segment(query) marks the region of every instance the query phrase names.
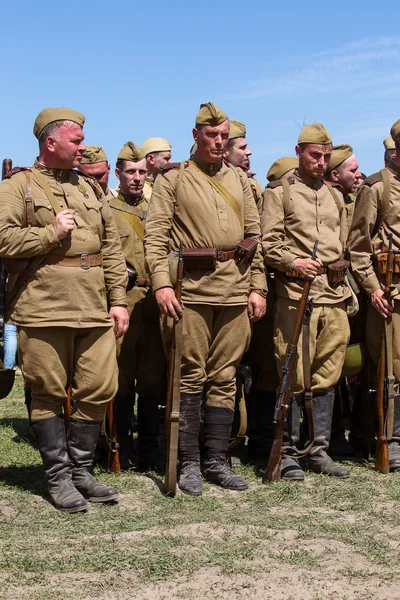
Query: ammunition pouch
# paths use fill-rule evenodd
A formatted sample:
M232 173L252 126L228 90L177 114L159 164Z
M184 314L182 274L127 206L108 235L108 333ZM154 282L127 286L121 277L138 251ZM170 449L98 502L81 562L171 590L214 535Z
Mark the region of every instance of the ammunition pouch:
M388 257L388 252L381 252L374 256L374 261L379 274L385 275L387 271ZM394 274L400 274L400 253L394 254L393 269Z
M345 280L346 272L350 265L350 261L344 260L340 260L327 266L327 276L329 285L334 288L341 284L343 284Z
M235 257L234 257L236 265L239 266L245 261L251 264L258 246L258 241L252 238L246 238L238 244L235 250Z
M237 245L235 249L226 251L219 251L215 248L206 248L184 249L183 252L184 270L215 270L218 262L225 262L233 259L238 267L245 262L251 263L254 257L258 245L258 241L251 238L246 238Z

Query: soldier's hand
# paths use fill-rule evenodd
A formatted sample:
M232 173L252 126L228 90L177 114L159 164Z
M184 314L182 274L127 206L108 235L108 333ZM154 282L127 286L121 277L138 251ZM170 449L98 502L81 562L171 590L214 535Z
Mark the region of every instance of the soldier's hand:
M169 287L159 288L155 293L155 297L159 308L162 313L171 317L176 321L178 321L183 311L182 307L176 298L175 294L173 289Z
M125 306L114 306L110 308L109 315L112 321L113 325L114 332L117 339L124 335L128 329L129 325L129 317L128 312Z
M382 317L387 318L392 315L393 309L393 300L389 301L385 297L385 292L381 289L376 289L371 295L371 304L378 312Z
M63 210L56 214L52 224L55 230L55 232L59 240L63 240L67 235L74 227L74 216L72 210Z
M318 269L322 266L322 263L319 259L313 260L309 258L304 259L298 258L292 262L291 268L297 272L302 276L309 279L313 279L318 273Z
M266 299L259 294L255 292L251 292L248 299L248 312L251 323L257 321L265 315L266 311Z

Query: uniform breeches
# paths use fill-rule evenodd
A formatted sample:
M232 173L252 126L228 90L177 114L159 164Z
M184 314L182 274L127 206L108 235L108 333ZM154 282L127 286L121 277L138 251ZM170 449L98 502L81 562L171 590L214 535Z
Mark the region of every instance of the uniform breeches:
M246 305L234 306L191 304L184 307L181 376L181 393L198 394L205 391L206 405L234 409L236 386L236 371L241 359L249 344L251 331ZM170 336L171 319L162 318L162 332L164 341Z
M22 360L25 379L32 391L32 420L46 419L61 413L67 396L67 389L71 386L71 394L75 402L72 417L77 419L99 421L103 420L108 402L113 398L117 390L117 369L114 332L112 328L98 327L88 328L50 327L18 327L19 350Z
M382 318L374 307L369 303L367 313L366 336L367 344L369 353L374 363L377 364L378 360L382 322ZM394 301L394 310L392 314L392 338L393 368L393 374L395 378L396 394L399 394L400 374L400 301Z
M311 385L314 392L326 390L333 387L339 380L344 362L345 352L350 333L347 315L344 302L336 305L320 305L314 306L310 324L310 347ZM276 305L274 342L275 346L275 356L279 372L281 374L285 359L288 344L291 338L299 306L299 302L285 298L278 297ZM292 388L295 393L301 393L304 389L304 381L302 351L302 334L300 334L298 345L298 357L295 378Z

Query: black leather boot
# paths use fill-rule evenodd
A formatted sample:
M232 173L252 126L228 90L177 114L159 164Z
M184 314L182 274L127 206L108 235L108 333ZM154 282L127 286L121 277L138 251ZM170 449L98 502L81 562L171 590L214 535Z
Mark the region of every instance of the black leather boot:
M395 471L400 469L400 395L396 395L394 398L394 422L392 438L388 445L389 447L389 465L390 471Z
M149 471L156 470L161 466L158 454L158 436L160 411L159 406L161 402L160 398L156 397L149 397L139 396L137 412L138 414L138 469L141 471Z
M290 405L283 435L283 446L290 446L296 448L300 439L300 428L301 406L301 397L297 396L290 399ZM297 459L287 456L283 456L281 462L281 478L297 481L304 481L304 473Z
M76 488L84 497L93 502L108 502L118 499L119 492L115 489L98 482L91 474L94 453L101 427L101 422L88 421L71 419L68 432L68 450L71 461L72 480Z
M180 401L179 428L179 453L181 466L179 480L179 488L184 492L190 495L198 496L202 494L203 485L201 476L200 463L199 436L202 399L202 394L192 394L182 393Z
M67 450L67 445L64 420L62 415L58 415L47 419L32 421L32 427L42 459L45 470L45 476L49 495L53 504L57 509L73 513L87 510L87 505L85 499L74 486L71 475L70 461Z
M205 406L205 439L206 459L203 466L203 473L207 480L217 484L224 488L235 490L244 490L248 488L247 482L233 471L229 466L227 460L227 454L233 418L233 411L229 409L219 407Z
M334 462L327 454L327 450L329 446L331 430L334 399L334 391L329 391L324 393L315 394L312 401L313 405L314 435L314 445L308 456L308 466L311 471L329 475L340 478L347 478L351 475L348 470Z

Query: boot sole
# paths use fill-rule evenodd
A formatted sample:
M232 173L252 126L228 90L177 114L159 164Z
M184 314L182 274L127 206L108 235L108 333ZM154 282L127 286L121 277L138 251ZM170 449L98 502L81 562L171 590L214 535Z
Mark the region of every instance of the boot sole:
M82 512L86 512L88 511L88 507L86 503L85 505L78 507L66 508L55 505L57 504L52 503L55 508L63 512L73 513Z
M182 488L178 485L178 486L180 490L181 491L187 495L193 496L197 496L197 497L202 495L203 491L202 490L198 492L191 492Z
M115 494L110 496L104 497L85 497L87 501L97 503L95 502L102 503L106 503L114 501L118 499L119 498L119 494Z
M207 482L212 483L224 489L228 489L234 491L244 491L248 489L248 485L246 484L245 486L237 487L233 487L221 484L220 482L212 479L208 479L206 476L206 481L209 481Z

